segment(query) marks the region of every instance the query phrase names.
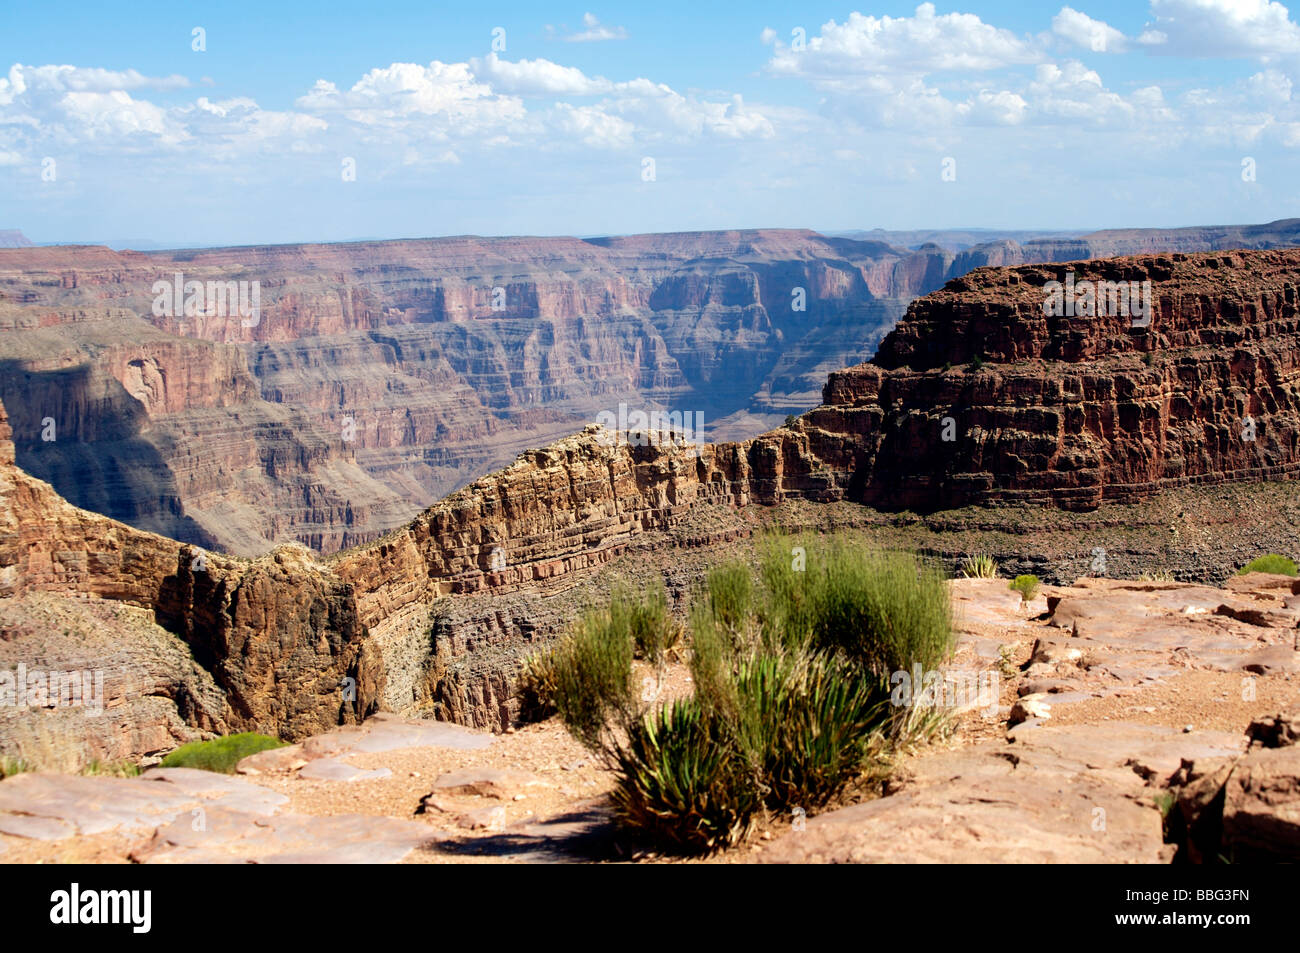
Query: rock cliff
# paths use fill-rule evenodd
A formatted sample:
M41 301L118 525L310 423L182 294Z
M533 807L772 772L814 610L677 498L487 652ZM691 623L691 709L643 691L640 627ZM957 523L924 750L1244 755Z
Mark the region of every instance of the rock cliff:
M1296 221L1240 228L1110 232L1059 240L989 242L958 251L927 243L916 250L795 230L751 230L606 238L463 238L137 253L88 246L0 249L0 395L10 410L21 465L73 502L135 526L238 555L258 555L291 538L325 554L374 539L475 477L505 465L521 451L560 438L621 405L702 413L710 441L749 438L818 403L826 375L869 357L911 300L976 267L1143 251L1294 244L1299 233ZM229 311L253 285L258 287L256 321ZM185 282L203 282L203 306L187 315Z
M613 567L667 579L677 598L706 563L761 527L872 527L890 541L941 554L992 551L1007 566L1066 580L1087 571L1089 551L1110 548L1114 570L1188 565L1189 576L1222 580L1242 552L1295 551L1293 493L1272 494L1266 481L1292 477L1297 463L1300 250L1155 256L977 271L916 302L871 362L831 374L821 406L779 429L739 443L697 444L669 434L616 433L594 426L534 451L434 504L399 530L319 562L303 547L288 545L254 561L210 554L71 507L39 480L0 460L4 522L0 529L0 581L9 597L50 591L119 601L152 610L156 624L183 643L226 700L203 718L295 736L378 709L419 710L481 726L504 726L513 716L512 684L519 656L560 629L585 598L600 598L600 571ZM1045 315L1045 286L1068 273L1084 281L1150 281L1150 323L1135 328L1133 317ZM1205 495L1221 484L1245 487L1245 497Z

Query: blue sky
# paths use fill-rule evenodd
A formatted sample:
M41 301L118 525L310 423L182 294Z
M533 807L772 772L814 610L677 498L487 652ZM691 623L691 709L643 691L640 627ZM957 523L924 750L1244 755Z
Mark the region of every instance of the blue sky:
M1152 0L1148 3L800 3L606 5L417 3L22 4L8 0L0 42L0 228L22 228L34 241L150 240L167 244L257 243L460 234L597 234L765 226L841 229L884 227L1084 228L1257 222L1300 215L1300 112L1291 86L1300 73L1300 25L1285 5L1265 0Z

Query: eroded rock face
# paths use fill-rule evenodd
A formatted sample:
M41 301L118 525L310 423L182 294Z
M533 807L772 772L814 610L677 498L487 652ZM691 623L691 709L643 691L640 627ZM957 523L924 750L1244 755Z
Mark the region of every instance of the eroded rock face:
M1063 241L993 242L955 253L931 244L917 249L776 229L579 239L466 238L135 253L91 247L0 250L0 395L13 419L21 464L75 503L143 529L242 555L258 555L289 539L328 554L373 539L475 477L507 464L519 451L561 438L622 403L702 414L712 440L748 438L817 403L827 371L866 359L912 300L975 268L1148 252L1294 245L1300 230L1293 221L1249 228L1106 232ZM1128 366L1118 387L1108 365L1044 379L1035 368L912 382L851 374L827 403L878 413L881 419L821 420L818 427L897 428L869 461L882 476L926 476L897 501L884 483L859 489L880 505L921 505L1008 491L990 481L1057 456L1041 486L1015 488L1090 506L1101 469L1127 467L1124 484L1194 477L1205 469L1273 466L1213 445L1178 436L1174 447L1108 461L1086 440L1053 445L1049 436L1077 431L1074 411L1087 410L1089 432L1138 427L1153 438L1167 415L1176 429L1203 412L1238 412L1236 389L1214 406L1155 406L1214 368L1161 365L1151 372ZM917 369L967 361L988 338L990 360L1011 360L1046 342L1045 360L1083 361L1096 334L1079 323L1062 332L1011 315L1018 308L983 275L958 292L977 318L935 316L953 352ZM260 308L256 322L217 305L186 315L183 301L155 314L156 289L177 277L211 286L257 282ZM936 445L934 409L950 407L967 449ZM895 448L913 454L913 469L889 474ZM929 337L927 311L917 311L908 326ZM1272 372L1231 365L1233 379ZM898 400L909 410L908 420L886 420ZM1181 458L1202 448L1225 460ZM1007 398L1024 413L1005 416Z
M855 435L858 479L852 497L875 506L935 509L1015 499L1089 510L1105 500L1142 499L1173 485L1290 478L1300 462L1300 374L1300 255L1293 251L1242 251L1218 254L1152 256L974 272L915 302L904 321L886 338L873 362L830 375L825 406L805 417L805 425ZM1053 317L1044 313L1045 285L1070 271L1076 282L1150 282L1153 313L1148 326L1135 326L1132 315Z
M291 545L252 562L213 554L74 508L43 483L14 466L7 421L0 410L0 612L5 669L103 673L105 713L88 722L81 709L48 717L41 704L0 733L0 749L8 755L64 762L135 757L176 746L196 729L219 732L253 730L293 738L360 719L377 708L383 689L383 662L367 643L350 586L318 563L305 547ZM148 610L145 615L111 610L118 602ZM83 610L76 601L92 600Z
M90 595L149 608L161 626L183 640L229 701L225 723L296 737L382 708L425 711L477 726L505 727L513 716L513 679L521 653L565 624L573 606L546 597L575 589L612 560L662 546L718 548L753 530L736 513L800 511L801 525L819 525L809 508L918 506L1032 500L1073 508L1141 498L1163 487L1290 476L1300 447L1294 376L1298 359L1295 281L1300 252L1268 251L1201 256L1148 257L1072 265L1078 276L1150 276L1158 311L1140 334L1117 318L1051 319L1042 314L1041 283L1056 273L1035 267L981 273L917 303L874 362L831 375L821 406L786 427L744 442L698 445L670 437L645 443L595 427L519 456L514 463L451 494L396 531L322 562L292 545L252 561L207 554L201 570L190 547L75 509L45 485L0 460L0 594L52 591ZM979 347L990 361L975 372L943 371L942 365ZM1253 608L1220 598L1227 619L1250 626ZM166 402L166 390L142 370L137 385L150 400ZM1231 415L1250 412L1257 440L1240 441ZM1082 601L1059 611L1103 625ZM1251 661L1266 668L1292 663L1277 653ZM1157 356L1149 367L1138 357L1140 340ZM954 419L954 441L941 439L945 416Z

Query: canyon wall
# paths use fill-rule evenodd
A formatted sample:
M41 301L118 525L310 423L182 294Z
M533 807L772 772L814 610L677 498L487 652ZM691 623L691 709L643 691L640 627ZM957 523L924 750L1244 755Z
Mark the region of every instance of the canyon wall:
M1102 232L1076 238L989 242L954 252L929 243L915 250L797 230L750 230L604 238L460 238L137 253L88 246L0 249L0 398L9 408L20 465L78 505L147 530L238 555L257 555L288 539L328 554L378 537L460 486L623 405L700 413L710 441L750 438L817 404L828 375L869 357L912 299L975 267L1157 248L1215 248L1227 243L1265 247L1296 243L1298 222L1234 228ZM236 292L256 281L260 308L255 322L217 305L186 314L184 284L189 280ZM155 282L170 313L155 314ZM181 275L180 301L167 291Z
M592 581L613 564L655 574L698 573L689 551L716 560L763 522L828 529L865 520L915 525L918 511L936 511L938 521L1012 535L1026 531L1007 514L1017 506L1037 524L1070 513L1157 499L1161 491L1229 484L1251 487L1294 475L1300 460L1300 250L1167 255L977 271L914 303L872 361L830 375L822 405L777 430L737 443L698 444L681 435L617 433L594 425L535 451L447 496L399 529L322 561L297 544L252 560L213 554L75 508L16 466L4 421L0 433L0 603L45 593L113 601L149 610L158 628L182 644L201 673L168 682L186 687L175 712L197 727L262 730L294 737L380 709L415 710L480 725L505 726L515 714L511 688L520 656L561 630L582 602L602 598ZM1150 282L1150 323L1136 327L1132 316L1045 315L1044 287L1069 273L1077 280ZM40 650L40 632L30 625L1 640L9 654ZM1229 570L1236 541L1209 541L1215 572ZM1067 522L1065 534L1082 541L1105 525ZM1137 515L1106 518L1131 538ZM1238 523L1231 499L1211 505ZM1263 526L1251 539L1274 541ZM984 503L963 515L953 508Z

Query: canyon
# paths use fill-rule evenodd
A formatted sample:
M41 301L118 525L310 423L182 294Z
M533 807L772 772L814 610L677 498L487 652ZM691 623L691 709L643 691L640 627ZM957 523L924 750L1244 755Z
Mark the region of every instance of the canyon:
M513 685L521 658L555 638L581 607L604 598L614 576L665 584L678 611L707 566L770 529L858 532L877 545L906 546L949 561L974 553L992 554L1004 573L1032 572L1055 584L1102 571L1119 577L1153 570L1196 582L1221 582L1250 557L1269 550L1296 555L1300 507L1290 481L1299 462L1300 250L1151 255L1070 264L1081 280L1150 280L1154 307L1150 325L1138 328L1127 317L1052 317L1043 313L1044 285L1061 277L1061 265L980 269L913 303L873 360L829 375L820 406L767 433L734 443L700 444L667 435L615 434L596 425L518 456L513 463L445 497L396 530L328 557L291 542L255 558L217 553L80 509L21 467L5 421L0 437L0 662L53 672L109 668L104 712L90 723L64 709L7 709L0 754L29 757L45 748L72 761L146 756L199 733L257 730L294 740L386 710L502 730L519 717ZM1245 415L1255 424L1249 440L1240 429Z
M1255 226L1117 231L1022 240L954 235L950 245L884 242L775 229L600 238L463 238L139 252L84 246L0 248L0 396L7 408L19 464L74 504L146 530L231 555L256 557L289 540L328 555L378 538L472 480L625 406L702 414L709 441L748 440L819 404L828 375L869 358L912 301L977 268L1142 253L1296 245L1300 221ZM257 284L260 307L256 323L218 308L155 308L156 283L170 284L183 281Z

